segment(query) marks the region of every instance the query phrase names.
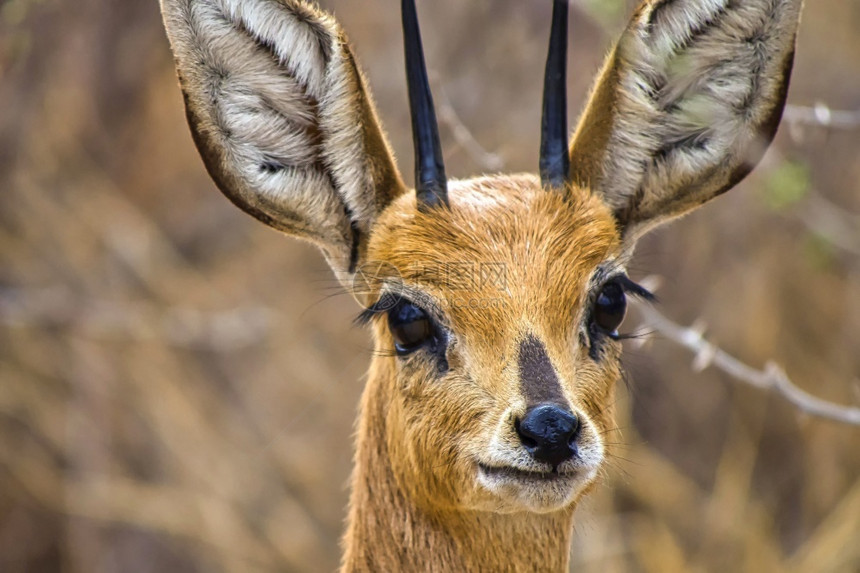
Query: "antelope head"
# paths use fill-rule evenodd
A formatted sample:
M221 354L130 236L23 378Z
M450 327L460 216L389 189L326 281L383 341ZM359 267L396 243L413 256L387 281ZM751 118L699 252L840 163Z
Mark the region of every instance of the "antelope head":
M619 331L629 295L650 298L624 271L637 241L646 231L692 210L733 187L753 169L774 136L785 103L801 0L644 0L601 70L572 140L568 141L566 98L568 2L555 0L544 92L540 174L499 175L468 180L447 179L413 0L402 0L407 73L416 158L415 191L405 187L344 33L333 19L305 0L161 0L194 140L215 183L240 208L273 228L318 244L337 276L365 308L360 320L371 325L376 350L361 408L347 558L367 564L379 558L361 550L404 519L412 529L394 535L402 547L414 543L419 523L428 537L456 538L466 515L484 515L485 525L512 513L523 523L543 514L568 518L576 501L598 478L608 453L604 436L613 429L613 390L621 376ZM437 542L447 556L470 553L463 543Z

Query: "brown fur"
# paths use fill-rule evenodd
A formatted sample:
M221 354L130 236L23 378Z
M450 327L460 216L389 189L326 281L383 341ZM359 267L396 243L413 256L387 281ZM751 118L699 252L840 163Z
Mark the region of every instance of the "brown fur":
M607 446L601 436L614 428L612 405L620 370L620 345L607 337L598 344L588 332L593 301L609 276L622 273L638 236L660 223L684 213L731 187L753 167L774 134L786 95L801 0L652 0L642 2L605 66L571 144L571 185L562 192L549 192L530 174L450 182L450 207L418 210L414 193L406 193L362 77L335 20L304 0L161 0L165 23L176 57L192 133L211 175L231 201L267 224L320 245L340 278L349 286L357 264L381 273L355 296L370 305L386 293L406 297L432 314L448 338L439 356L425 350L396 358L384 312L371 319L376 351L361 404L343 567L347 571L565 571L575 506L604 472ZM579 418L578 455L551 481L510 480L489 470L509 468L541 473L518 438L514 423L536 399L561 404Z
M521 390L517 360L519 341L532 334L543 340L560 379L566 399L584 418L591 441L614 426L609 406L619 374L616 360L592 361L579 342L579 328L596 269L616 256L621 246L612 216L600 200L586 192L573 189L569 197L543 192L534 176L516 176L451 184L451 209L420 213L409 195L402 198L383 215L371 239L369 257L389 262L399 271L407 288L433 299L444 311L456 338L447 354L452 370L439 379L431 362L418 354L402 362L380 355L374 359L362 404L345 561L347 570L562 570L566 562L572 518L572 504L547 514L536 514L488 496L475 485L475 455L499 430L499 419L523 413L527 403ZM445 266L464 261L502 263L506 268L505 286L470 284L468 277L444 273ZM383 319L374 327L378 354L385 353L392 343ZM493 308L471 308L469 301L496 301ZM515 440L512 423L501 438Z

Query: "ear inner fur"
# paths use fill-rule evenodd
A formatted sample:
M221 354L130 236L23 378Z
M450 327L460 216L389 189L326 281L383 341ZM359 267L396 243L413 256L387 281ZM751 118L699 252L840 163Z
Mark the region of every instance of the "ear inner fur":
M342 30L332 18L302 0L162 0L164 20L174 52L192 134L209 173L226 196L241 209L274 228L313 242L322 248L335 271L349 276L363 254L361 237L368 235L378 214L405 189L378 121L368 90Z
M572 180L604 196L631 241L659 223L685 213L733 187L755 167L773 138L785 103L801 4L800 0L677 0L643 2L612 54L608 58L571 143Z

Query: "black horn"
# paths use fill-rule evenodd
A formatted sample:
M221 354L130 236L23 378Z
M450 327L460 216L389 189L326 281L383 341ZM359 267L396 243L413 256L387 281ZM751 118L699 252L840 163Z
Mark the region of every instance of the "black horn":
M416 189L419 206L435 207L441 204L448 204L446 177L437 120L427 74L416 9L415 0L402 0L402 15L407 78L414 139L415 155Z
M568 0L554 0L550 41L545 76L542 122L540 172L543 185L552 188L563 188L570 179L570 160L568 148L567 97L566 75L567 69L568 29L568 19L569 7Z

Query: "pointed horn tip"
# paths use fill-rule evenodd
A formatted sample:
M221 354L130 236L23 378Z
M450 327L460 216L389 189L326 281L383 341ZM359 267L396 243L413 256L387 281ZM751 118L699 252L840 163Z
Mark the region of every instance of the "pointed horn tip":
M567 144L568 131L567 116L567 74L568 22L569 4L568 0L554 0L553 7L551 32L545 72L542 122L540 170L542 182L548 188L564 188L570 181L570 171L569 152Z
M414 0L402 0L402 10L407 80L415 150L416 180L416 194L420 203L430 206L441 204L447 205L447 179L445 172L438 125L428 78L416 9Z

